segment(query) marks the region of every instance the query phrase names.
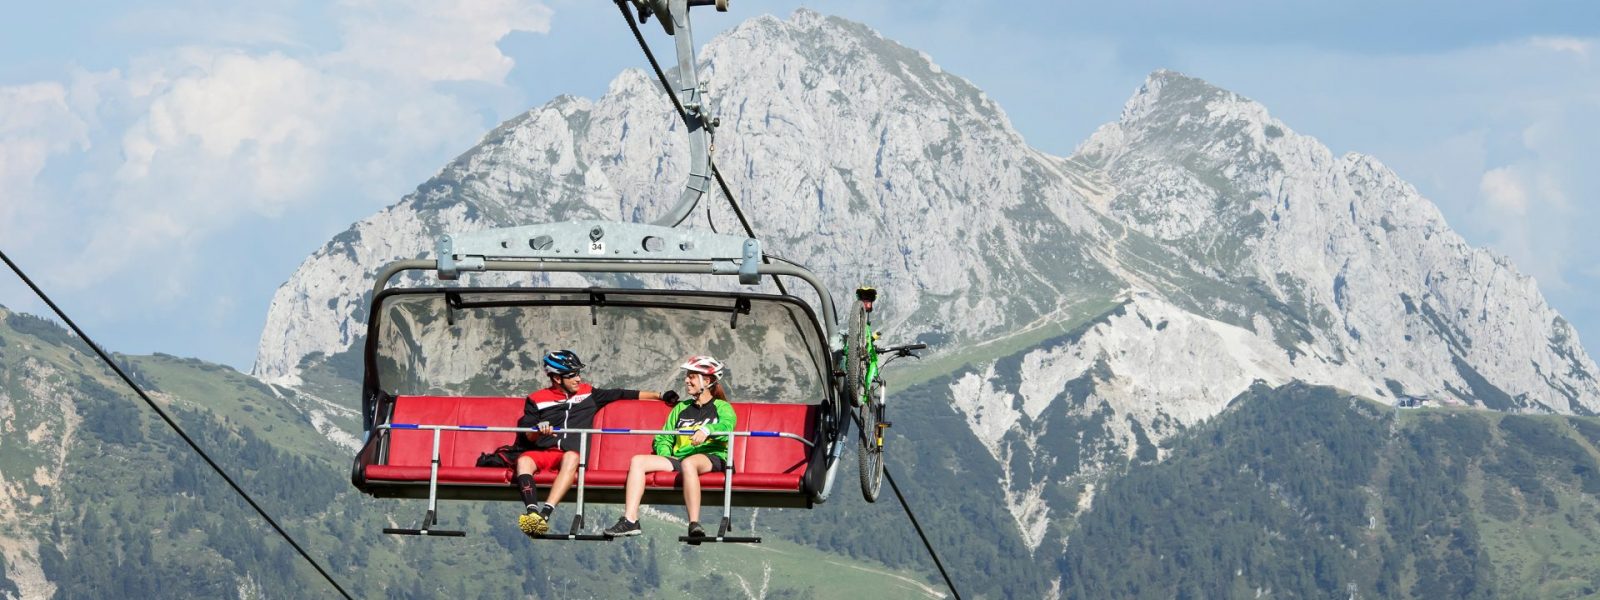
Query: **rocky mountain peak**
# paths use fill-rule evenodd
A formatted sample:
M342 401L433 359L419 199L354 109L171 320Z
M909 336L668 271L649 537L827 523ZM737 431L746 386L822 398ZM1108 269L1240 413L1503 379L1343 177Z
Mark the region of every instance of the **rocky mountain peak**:
M886 331L928 332L937 339L977 339L1029 323L1068 304L1111 293L1111 278L1085 254L1073 232L1104 238L1103 226L1078 203L1046 201L1071 196L1070 166L1027 147L994 102L968 81L942 71L927 55L889 41L863 25L802 10L787 19L755 18L712 40L700 52L712 112L721 119L713 157L747 214L758 215L757 233L777 255L806 263L826 279L836 294L871 281L896 302L880 316ZM659 85L641 71L624 71L599 100L561 97L504 123L394 206L354 226L308 260L275 297L254 372L274 382L293 384L305 358L341 353L358 338L371 273L383 262L426 254L439 233L581 218L647 221L672 203L684 179L686 142ZM687 226L731 228L735 222L723 198L714 193ZM1042 253L1014 253L1024 243L1049 247Z
M1299 316L1273 324L1275 328L1307 319L1312 325L1301 349L1339 364L1363 362L1360 371L1390 382L1407 394L1446 397L1504 408L1537 406L1559 410L1593 410L1600 406L1600 391L1591 380L1595 371L1564 325L1544 301L1533 282L1500 257L1472 246L1450 229L1436 206L1375 158L1354 153L1338 157L1314 138L1294 132L1250 99L1171 71L1156 71L1129 101L1120 120L1099 129L1079 150L1077 158L1104 170L1109 184L1107 209L1121 221L1175 249L1195 270L1215 272L1229 285L1255 289ZM1537 333L1518 327L1516 333L1482 318L1488 305L1515 306L1514 313L1535 315ZM1521 390L1472 388L1470 381L1525 381ZM1228 311L1196 306L1197 312L1226 320ZM1531 334L1550 343L1510 342L1510 338ZM1433 356L1420 362L1388 356L1398 347L1406 357ZM1457 318L1439 321L1425 315L1452 311Z
M941 68L929 55L884 38L866 25L800 8L787 21L768 16L754 18L708 43L700 56L705 61L713 95L738 94L732 87L749 88L747 77L764 78L781 91L807 90L831 96L830 109L843 110L857 104L872 110L901 102L921 107L949 107L998 124L1000 129L1015 134L1007 118L998 105L972 83Z
M1264 106L1239 94L1217 87L1201 79L1164 69L1153 72L1125 104L1118 122L1102 127L1078 149L1077 155L1098 165L1114 168L1119 158L1130 153L1145 157L1158 156L1181 162L1199 161L1192 165L1198 170L1212 170L1278 167L1287 157L1323 161L1331 159L1331 154L1320 144L1296 134L1280 121L1272 117Z
M1204 120L1220 108L1244 106L1265 117L1265 109L1258 104L1233 92L1215 86L1201 79L1166 69L1160 69L1151 73L1132 97L1125 104L1119 120L1126 125L1136 124L1145 129L1170 129L1177 121L1192 118Z

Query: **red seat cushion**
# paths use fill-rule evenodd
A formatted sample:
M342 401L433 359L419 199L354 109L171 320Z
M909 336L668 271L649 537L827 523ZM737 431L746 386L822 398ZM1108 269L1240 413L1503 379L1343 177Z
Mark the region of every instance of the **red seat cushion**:
M620 488L624 487L626 480L627 470L588 470L585 474L585 486L611 487Z
M778 437L758 437L752 436L739 439L733 455L737 469L734 478L735 489L750 487L768 489L783 482L789 482L782 489L799 489L799 480L804 476L811 447L799 441ZM815 439L816 411L821 409L818 405L741 403L734 406L738 417L737 430L792 433L809 440ZM770 475L775 477L762 478L758 475Z
M458 467L441 467L439 471L439 483L444 484L454 483L467 484L491 484L506 485L510 483L510 469L504 468ZM367 479L378 481L428 481L430 474L430 466L409 466L369 465L365 470Z
M736 472L734 476L735 490L757 490L774 491L799 490L801 476L797 474L780 474ZM651 474L647 480L648 487L657 488L681 488L681 473L673 472L657 472ZM700 479L703 490L720 490L724 485L724 472L702 474Z
M523 411L523 398L403 396L396 398L392 424L515 426ZM515 434L510 432L441 431L439 448L441 467L456 467L475 468L479 455L515 441ZM387 466L421 466L425 468L430 464L433 431L396 429L391 430ZM425 471L421 479L428 479Z
M671 409L671 405L657 400L620 400L607 405L598 412L595 421L595 429L613 428L643 430L658 430L662 428ZM626 473L635 454L653 454L653 435L602 434L591 437L591 449L588 467L591 471L620 471Z

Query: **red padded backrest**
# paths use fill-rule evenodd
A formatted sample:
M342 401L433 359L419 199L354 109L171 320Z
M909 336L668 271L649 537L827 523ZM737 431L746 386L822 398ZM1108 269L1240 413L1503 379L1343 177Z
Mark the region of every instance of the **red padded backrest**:
M798 441L781 437L740 437L732 456L739 471L747 473L771 473L804 474L810 447ZM734 403L733 407L737 417L736 431L771 431L797 434L809 440L814 438L816 412L820 405L751 403Z
M524 398L477 397L400 396L396 400L391 423L439 425L476 425L514 427L523 412ZM441 467L474 467L479 455L515 441L515 434L510 432L441 431L440 436ZM387 464L398 466L427 466L431 460L432 430L391 430Z
M672 406L658 400L620 400L607 405L598 412L594 423L596 429L613 428L656 430L662 428ZM612 434L592 437L589 469L627 471L633 455L653 453L653 436Z
M798 441L783 438L743 437L737 441L732 459L742 472L804 474L809 447ZM817 405L746 403L733 403L737 431L773 431L797 434L807 439L814 438ZM663 427L672 406L653 400L621 400L606 406L596 417L596 428L658 429ZM600 435L593 443L589 468L600 470L626 470L633 455L653 453L653 436L635 435Z

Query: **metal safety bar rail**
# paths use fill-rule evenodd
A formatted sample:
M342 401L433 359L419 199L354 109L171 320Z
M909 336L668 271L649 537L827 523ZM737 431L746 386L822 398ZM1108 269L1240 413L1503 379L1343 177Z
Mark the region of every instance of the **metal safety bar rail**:
M497 432L530 433L540 431L536 428L473 425L446 425L392 423L377 425L376 430L432 430L432 438L428 499L428 506L421 527L415 529L385 528L384 533L392 534L461 537L465 532L431 529L437 522L437 491L440 460L440 437L442 431ZM577 511L571 528L567 534L549 534L538 536L547 539L582 540L608 540L607 536L579 533L584 525L585 492L589 442L590 435L692 435L701 430L647 430L620 428L552 428L552 434L578 434L580 439L577 481ZM760 538L734 538L726 535L730 526L732 486L736 468L732 460L738 437L773 437L791 439L812 447L814 443L796 434L773 431L707 432L708 436L728 436L730 459L726 467L723 484L723 517L716 536L697 540L681 537L682 541L697 544L701 541L759 543Z

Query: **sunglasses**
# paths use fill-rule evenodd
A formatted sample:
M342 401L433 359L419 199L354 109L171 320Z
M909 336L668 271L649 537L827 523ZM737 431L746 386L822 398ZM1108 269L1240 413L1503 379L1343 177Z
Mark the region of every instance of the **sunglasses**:
M574 373L560 374L552 374L552 377L562 380L581 378L581 373L573 372Z

